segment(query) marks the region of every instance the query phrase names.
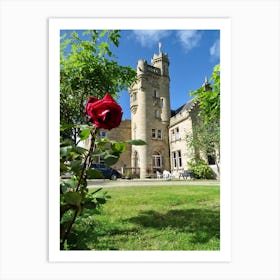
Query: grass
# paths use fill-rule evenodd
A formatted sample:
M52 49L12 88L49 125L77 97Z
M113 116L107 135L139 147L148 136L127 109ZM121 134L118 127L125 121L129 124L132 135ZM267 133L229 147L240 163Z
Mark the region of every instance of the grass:
M148 186L146 187L117 187L104 189L113 197L105 204L100 214L92 216L88 212L88 217L84 218L80 217L74 227L74 232L70 235L69 244L71 249L86 250L220 250L220 209L219 205L220 195L220 190L219 186Z

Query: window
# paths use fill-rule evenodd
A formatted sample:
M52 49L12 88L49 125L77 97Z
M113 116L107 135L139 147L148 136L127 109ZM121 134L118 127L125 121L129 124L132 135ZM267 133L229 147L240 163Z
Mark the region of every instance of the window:
M162 140L162 130L158 129L159 130L155 129L152 129L152 139L155 139Z
M176 140L180 139L179 127L177 127L176 130L176 134L175 138Z
M101 130L100 135L102 139L106 137L107 136L107 132L106 131L102 131Z
M210 146L207 151L207 160L209 165L215 165L216 163L215 148L213 143L211 143Z
M138 94L134 93L132 95L132 101L136 101L137 99L137 95Z
M207 155L208 164L211 165L215 165L216 164L216 160L214 155Z
M171 136L170 134L171 140L172 141L179 140L180 138L179 127L175 127L177 128L171 130Z
M182 163L181 150L179 150L177 151L178 159L178 167L181 168L182 167Z
M156 152L152 155L152 162L153 168L161 168L162 166L162 157L160 153Z
M181 150L176 151L172 152L172 161L173 169L181 168L182 166L182 157Z
M176 152L172 152L172 158L173 164L173 168L177 168L177 163Z
M175 141L175 132L173 128L171 131L171 141Z
M157 97L155 98L160 97L158 95L158 91L155 89L154 88L153 97Z

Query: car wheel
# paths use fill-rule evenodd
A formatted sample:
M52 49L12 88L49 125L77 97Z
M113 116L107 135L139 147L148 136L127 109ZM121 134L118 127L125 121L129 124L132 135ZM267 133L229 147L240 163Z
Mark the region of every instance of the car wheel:
M116 174L112 174L111 176L111 180L116 180L117 178Z

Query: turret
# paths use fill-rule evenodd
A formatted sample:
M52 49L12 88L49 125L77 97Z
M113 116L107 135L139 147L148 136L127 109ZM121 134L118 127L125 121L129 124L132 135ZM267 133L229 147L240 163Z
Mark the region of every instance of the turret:
M203 84L202 83L202 87L203 87L205 91L211 91L212 89L212 87L210 83L209 82L207 77L205 77L205 80Z
M152 66L159 68L161 71L161 75L164 76L169 76L169 62L168 55L161 52L158 54L154 54L154 55L151 61Z
M152 176L157 171L169 170L170 166L169 157L169 144L168 129L170 117L170 104L169 83L170 81L168 72L169 62L168 55L162 53L160 48L159 54L155 54L150 65L144 60L140 59L137 63L137 80L132 86L129 91L130 95L131 121L132 129L132 139L141 139L147 142L147 145L141 146L132 146L132 159L131 164L132 168L140 169L140 178L144 178L147 176Z
M141 59L139 61L138 59L137 68L137 76L141 75L145 73L147 69L147 61L145 61Z

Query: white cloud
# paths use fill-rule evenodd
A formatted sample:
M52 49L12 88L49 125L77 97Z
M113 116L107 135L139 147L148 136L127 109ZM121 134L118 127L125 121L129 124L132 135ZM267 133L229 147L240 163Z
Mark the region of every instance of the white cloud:
M211 57L215 58L219 58L220 56L220 40L218 40L220 39L216 40L209 50Z
M181 31L177 31L177 37L178 37L186 52L187 52L194 48L198 46L202 36L200 31L194 30L179 30Z
M133 33L137 41L144 47L151 47L158 43L161 39L168 36L169 35L169 31L165 30L134 30Z

